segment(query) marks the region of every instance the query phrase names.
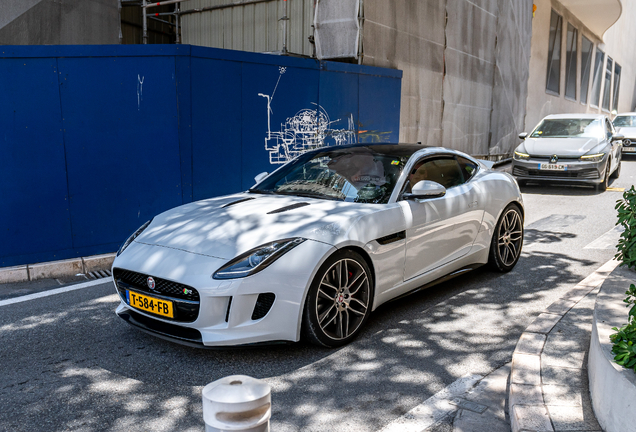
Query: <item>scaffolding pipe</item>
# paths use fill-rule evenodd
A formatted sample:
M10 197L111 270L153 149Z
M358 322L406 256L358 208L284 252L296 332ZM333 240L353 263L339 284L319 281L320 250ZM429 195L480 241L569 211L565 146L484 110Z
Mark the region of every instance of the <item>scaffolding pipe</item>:
M156 18L153 16L148 16L148 18L155 21L160 22L167 25L174 26L175 26L175 24L171 22L157 18Z
M121 44L123 43L122 24L122 18L121 14L122 10L122 0L118 0L118 4L119 22L119 43Z
M284 4L284 15L281 19L283 22L283 39L282 54L286 55L288 53L287 48L287 36L288 28L287 21L289 20L288 15L288 4L287 0L283 0Z
M142 34L142 38L143 44L147 44L148 43L147 24L147 18L146 7L145 7L147 2L146 0L142 0L142 28L143 26Z
M148 8L161 6L166 5L178 3L185 1L189 1L187 0L167 0L167 1L152 3L146 3L144 0L144 4L142 7L144 8Z
M180 3L175 3L175 41L176 45L181 43L180 38L180 19L179 12L180 6L179 8Z

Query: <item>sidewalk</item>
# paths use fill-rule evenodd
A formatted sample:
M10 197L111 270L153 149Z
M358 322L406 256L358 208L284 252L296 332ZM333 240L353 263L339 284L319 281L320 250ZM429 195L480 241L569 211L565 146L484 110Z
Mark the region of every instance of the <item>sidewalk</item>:
M585 431L602 432L592 409L589 390L587 365L596 296L602 283L619 264L615 261L610 261L575 286L558 301L549 306L523 333L514 352L510 375L506 374L508 365L491 373L467 395L465 399L487 406L486 410L481 413L466 409L457 410L453 424L453 431L460 432L538 431L545 432Z

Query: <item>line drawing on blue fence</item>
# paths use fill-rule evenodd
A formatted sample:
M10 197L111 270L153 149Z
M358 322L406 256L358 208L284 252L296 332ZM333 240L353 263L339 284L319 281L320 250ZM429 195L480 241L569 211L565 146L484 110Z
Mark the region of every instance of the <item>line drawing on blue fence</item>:
M321 105L311 102L316 108L303 108L293 116L288 118L282 123L278 132L271 132L271 116L273 112L271 105L282 76L286 73L286 67L279 67L279 76L271 96L261 93L257 95L267 99L267 134L265 138L265 150L269 152L269 158L270 164L283 164L307 151L330 145L325 140L330 137L336 145L348 144L357 142L357 134L352 113L346 120L347 126L339 129L333 127L343 119L331 120L327 112Z
M143 84L145 79L145 75L144 77L140 77L139 73L138 76L137 92L138 106L138 112L140 109L140 103L143 99Z

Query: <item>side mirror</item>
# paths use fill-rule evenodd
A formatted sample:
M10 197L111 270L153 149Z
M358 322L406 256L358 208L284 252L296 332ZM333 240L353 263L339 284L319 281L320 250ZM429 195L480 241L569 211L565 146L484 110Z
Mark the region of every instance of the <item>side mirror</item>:
M520 139L525 140L528 135L528 133L527 132L523 132L518 135L518 136Z
M612 139L613 141L618 140L622 140L626 137L624 135L619 133L615 133L612 137Z
M405 193L401 196L405 199L409 200L416 199L435 198L444 196L446 193L446 188L440 184L436 182L427 180L422 180L414 185L412 188L411 193Z
M254 177L254 179L256 183L257 184L261 182L263 180L268 176L268 172L263 172Z

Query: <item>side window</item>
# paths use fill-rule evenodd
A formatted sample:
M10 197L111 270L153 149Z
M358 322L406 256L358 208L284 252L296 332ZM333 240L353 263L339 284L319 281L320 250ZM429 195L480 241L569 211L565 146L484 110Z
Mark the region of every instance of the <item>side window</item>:
M464 182L467 182L471 178L472 178L477 171L478 165L473 162L467 159L462 157L458 157L457 159L464 178Z
M410 192L413 185L423 180L430 180L439 183L448 189L463 184L464 180L460 166L454 158L439 158L427 159L416 164L409 175L406 186L405 191Z

